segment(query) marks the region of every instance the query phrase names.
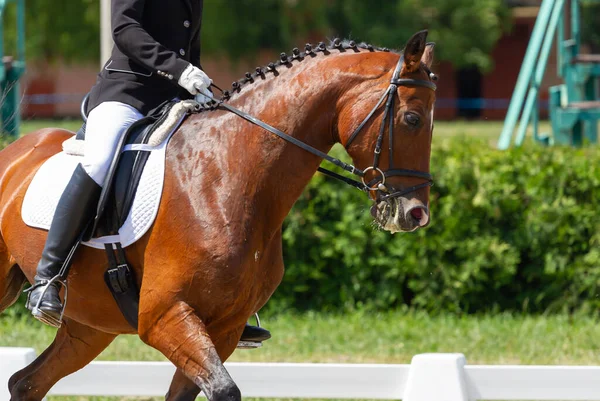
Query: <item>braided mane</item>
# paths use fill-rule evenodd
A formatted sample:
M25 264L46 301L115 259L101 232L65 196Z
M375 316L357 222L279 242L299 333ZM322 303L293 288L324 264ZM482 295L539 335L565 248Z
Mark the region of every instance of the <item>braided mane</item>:
M390 49L377 47L363 42L358 44L352 40L342 40L337 38L330 41L328 46L323 41L314 46L308 42L305 46L304 52L297 48L293 48L291 57L284 53L280 53L280 59L275 62L272 62L263 67L257 67L254 72L247 72L243 78L233 82L231 89L224 91L221 100L225 101L229 100L234 93L239 93L245 87L254 83L258 79L264 79L268 74L279 75L277 68L284 66L290 67L294 65L294 61L301 62L306 58L316 57L320 53L327 55L331 54L334 50L341 53L351 51L358 53L362 50L367 50L370 52L390 52Z

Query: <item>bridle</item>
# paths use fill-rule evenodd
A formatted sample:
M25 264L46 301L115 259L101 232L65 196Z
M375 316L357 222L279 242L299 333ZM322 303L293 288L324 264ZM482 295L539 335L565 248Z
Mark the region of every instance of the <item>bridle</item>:
M434 91L438 88L433 82L424 80L406 79L399 78L404 59L403 54L399 60L394 71L389 87L372 110L352 134L345 145L346 150L347 149L386 99L385 109L382 122L374 151L374 158L373 165L362 171L361 181L367 191L380 191L387 194L380 198L380 201L405 195L416 190L433 185L433 179L430 173L407 169L394 169L393 152L393 141L394 137L393 132L393 115L395 96L399 86L419 86L428 88ZM390 193L385 185L386 179L393 176L404 176L420 178L426 180L426 182L394 193ZM379 163L386 125L389 119L389 170L383 171L379 168ZM378 172L382 179L377 177L367 183L365 181L365 174L370 171Z
M418 86L427 88L434 91L438 88L432 81L399 78L404 59L402 54L395 68L389 87L371 111L353 132L345 145L346 150L385 101L385 110L375 148L373 165L363 170L348 164L321 151L275 128L252 116L226 103L221 99L215 99L209 104L205 104L204 108L212 110L217 109L225 109L299 147L327 161L360 178L360 182L320 167L318 171L331 177L335 178L366 192L377 191L384 193L378 200L385 200L402 196L422 188L433 186L433 179L430 173L414 170L393 168L393 115L395 95L400 86ZM420 178L426 180L426 182L396 192L390 193L385 184L387 177L402 176ZM386 128L386 122L389 127L389 170L383 171L378 167ZM377 172L381 176L365 183L365 174L370 171Z

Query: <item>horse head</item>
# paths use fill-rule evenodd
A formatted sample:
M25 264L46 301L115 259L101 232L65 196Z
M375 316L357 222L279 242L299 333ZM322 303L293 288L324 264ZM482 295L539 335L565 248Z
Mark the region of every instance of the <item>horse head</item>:
M429 224L429 187L433 184L429 173L435 96L435 86L432 81L435 77L430 70L433 59L433 43L426 43L427 31L417 32L407 43L403 53L375 53L358 64L349 67L349 71L356 72L364 79L358 80L353 76L349 77L349 88L341 98L338 106L337 135L339 142L345 146L355 165L364 172L363 182L368 188L370 196L375 203L371 210L377 224L382 228L393 233L403 231L412 231Z

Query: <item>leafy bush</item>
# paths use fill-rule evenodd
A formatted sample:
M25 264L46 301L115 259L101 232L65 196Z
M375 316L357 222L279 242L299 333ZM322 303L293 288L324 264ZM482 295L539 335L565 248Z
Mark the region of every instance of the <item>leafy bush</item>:
M597 311L600 306L600 214L595 210L600 200L600 149L546 148L534 145L502 152L490 149L487 143L470 139L444 142L433 150L431 170L436 180L431 193L432 224L414 233L391 234L374 229L369 212L370 203L363 193L320 175L315 176L289 215L284 228L284 255L287 270L283 282L266 307L272 309L343 311L358 309L379 310L404 306L435 312L449 311L458 313L502 310L530 312Z
M427 228L416 232L391 235L373 228L365 195L322 176L315 177L288 217L284 232L284 255L287 270L282 284L269 303L270 308L333 310L350 310L363 307L381 309L405 305L430 311L471 312L501 310L541 312L549 311L596 310L600 305L600 214L595 210L600 200L600 149L546 148L534 145L502 152L490 149L486 143L470 140L447 141L433 150L431 167L436 181L431 193L432 224Z

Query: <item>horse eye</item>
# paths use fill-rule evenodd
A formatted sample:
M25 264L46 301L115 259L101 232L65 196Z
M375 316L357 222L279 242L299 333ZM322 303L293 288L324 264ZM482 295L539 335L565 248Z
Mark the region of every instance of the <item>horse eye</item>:
M405 114L405 122L409 125L415 127L419 125L420 119L418 115L414 113L408 112L406 113Z

